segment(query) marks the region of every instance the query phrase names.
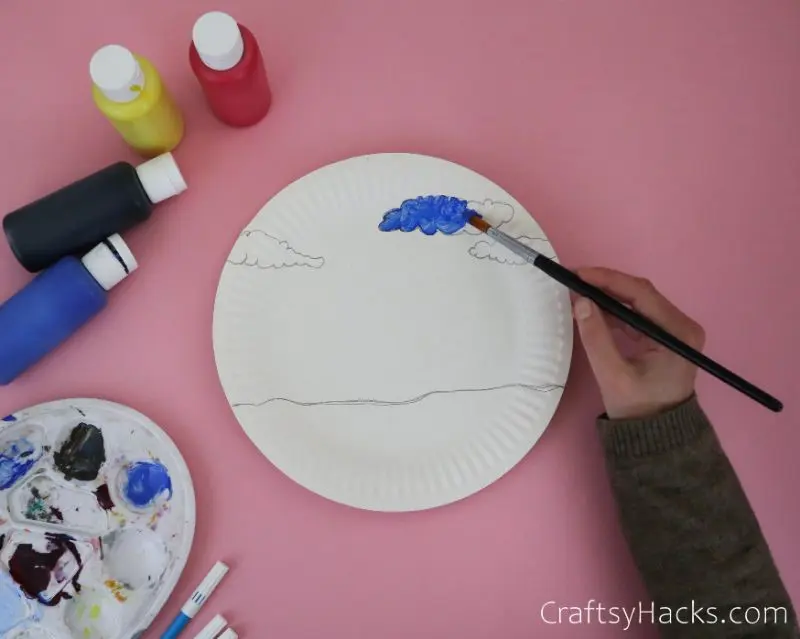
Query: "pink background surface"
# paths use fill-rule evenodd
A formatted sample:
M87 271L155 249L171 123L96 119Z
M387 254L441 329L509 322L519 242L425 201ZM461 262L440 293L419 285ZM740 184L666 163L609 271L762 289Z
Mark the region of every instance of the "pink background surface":
M395 2L344 0L200 0L193 2L78 0L59 2L3 1L0 7L0 54L4 92L0 108L0 211L14 208L119 159L135 159L91 103L87 63L94 49L111 41L124 44L154 61L185 112L188 134L176 153L191 189L159 210L149 224L127 235L142 269L116 293L106 313L31 373L0 392L0 413L59 397L96 396L130 404L159 422L180 445L196 481L199 516L194 552L173 599L147 636L157 637L213 561L224 558L234 569L193 630L220 611L247 637L298 639L326 637L436 638L619 637L622 629L612 626L546 626L538 616L544 601L583 606L592 597L608 605L630 605L646 597L620 533L593 424L600 402L580 347L563 401L548 431L528 457L502 480L470 499L435 511L396 515L359 512L323 500L284 477L248 442L227 405L215 372L211 342L212 306L220 268L238 232L270 197L296 178L324 164L357 154L405 150L436 155L467 165L501 184L534 213L567 264L604 264L646 275L709 329L707 352L784 399L788 409L777 417L705 376L700 379L700 394L755 508L793 598L800 600L798 422L800 309L796 283L800 197L800 6L792 0L737 1L427 0ZM209 115L188 65L187 50L193 19L212 8L227 10L254 31L262 45L276 101L268 118L250 130L228 130ZM0 245L0 296L9 296L30 278ZM653 628L633 628L628 637L654 637Z

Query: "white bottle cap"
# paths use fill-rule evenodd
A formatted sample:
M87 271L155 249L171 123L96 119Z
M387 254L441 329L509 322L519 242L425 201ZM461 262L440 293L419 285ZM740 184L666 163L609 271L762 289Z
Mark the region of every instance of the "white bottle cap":
M232 628L228 628L224 633L220 635L218 639L238 639L238 635Z
M187 185L173 156L169 151L139 165L136 169L137 175L150 201L155 204L179 194L187 189Z
M244 55L244 43L238 24L230 15L216 10L202 15L196 22L193 28L193 42L201 59L206 66L215 70L222 71L230 69L237 65Z
M138 263L127 245L119 235L115 234L102 242L84 256L81 260L84 266L100 285L107 291L116 285L137 269Z
M106 97L114 102L121 103L131 102L139 96L144 86L145 77L140 65L132 53L127 49L119 45L108 45L98 50L93 56L90 62L90 74L93 82Z
M215 639L218 635L227 625L227 621L223 616L218 614L196 635L194 639Z

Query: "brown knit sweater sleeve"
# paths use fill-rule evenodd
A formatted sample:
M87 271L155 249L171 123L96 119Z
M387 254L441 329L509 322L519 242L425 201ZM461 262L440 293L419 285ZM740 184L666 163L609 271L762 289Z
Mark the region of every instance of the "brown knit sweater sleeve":
M623 530L654 605L656 623L661 616L660 633L669 639L800 638L791 604L755 516L735 474L696 398L677 407L652 418L637 420L598 420L610 480L618 505Z

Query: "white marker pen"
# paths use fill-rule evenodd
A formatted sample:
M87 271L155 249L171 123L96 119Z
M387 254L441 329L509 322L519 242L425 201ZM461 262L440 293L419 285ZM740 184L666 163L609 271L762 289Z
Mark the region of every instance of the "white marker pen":
M227 626L227 622L222 615L216 615L195 637L195 639L215 639L222 630Z

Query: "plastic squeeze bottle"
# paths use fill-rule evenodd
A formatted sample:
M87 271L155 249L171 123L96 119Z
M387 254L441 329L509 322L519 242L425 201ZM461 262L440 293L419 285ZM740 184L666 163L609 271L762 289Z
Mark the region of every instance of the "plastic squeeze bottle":
M154 205L183 191L188 187L171 153L166 153L134 167L127 162L118 162L10 213L3 219L3 227L9 244L18 261L30 272L37 272L53 264L66 255L80 255L91 249L108 236L125 231L150 217Z
M109 45L97 50L90 62L90 73L93 83L93 97L97 106L132 148L145 157L151 157L174 149L182 139L184 131L184 122L181 114L153 65L145 58L134 54L124 47L117 45Z
M124 279L137 268L136 260L120 236L114 235L93 249L81 259L71 256L66 257L38 275L25 287L0 306L0 385L8 384L62 343L104 308L107 303L108 291Z
M215 11L202 15L194 25L189 55L191 68L198 79L212 111L219 120L231 126L243 127L252 125L264 118L271 104L271 94L261 53L257 42L251 31L223 12Z

